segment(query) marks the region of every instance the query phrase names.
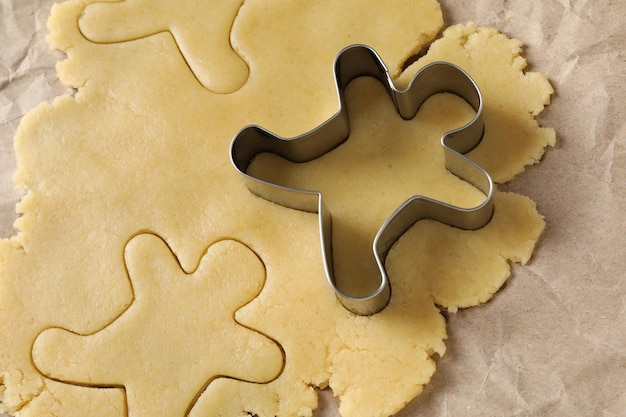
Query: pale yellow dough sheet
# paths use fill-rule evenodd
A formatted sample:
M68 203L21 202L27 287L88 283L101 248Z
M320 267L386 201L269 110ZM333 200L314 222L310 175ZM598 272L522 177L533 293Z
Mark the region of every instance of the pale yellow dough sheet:
M386 260L394 294L387 309L371 317L357 317L343 308L326 282L319 246L317 215L278 206L251 194L229 161L229 143L238 129L253 122L286 137L303 133L322 122L338 110L331 63L339 50L352 43L367 43L381 54L399 86L405 85L418 68L437 59L459 64L474 77L485 95L485 139L469 156L487 168L498 182L508 181L541 158L546 146L554 144L554 131L539 127L536 120L553 91L543 75L524 72L521 44L492 29L470 25L449 27L419 60L402 72L405 63L438 36L444 20L435 0L371 1L127 1L89 5L77 0L54 6L49 23L49 43L68 54L58 66L59 78L77 93L39 106L22 120L16 138L18 169L14 182L27 193L19 204L18 235L0 243L0 369L2 409L17 416L282 416L311 416L317 405L317 389L329 386L340 401L339 413L345 417L370 417L392 415L420 393L435 371L435 357L445 354L446 324L440 308L452 311L488 301L510 276L509 261L527 262L545 224L530 198L497 191L493 221L478 231L464 231L426 220L417 224L398 241ZM355 275L374 266L353 260L397 203L414 194L422 194L463 206L481 199L479 191L445 171L439 135L471 118L470 107L456 96L440 95L431 98L412 121L401 121L380 86L359 78L348 90L353 135L346 143L324 157L296 168L272 157L276 174L295 184L323 183L338 230L338 266Z

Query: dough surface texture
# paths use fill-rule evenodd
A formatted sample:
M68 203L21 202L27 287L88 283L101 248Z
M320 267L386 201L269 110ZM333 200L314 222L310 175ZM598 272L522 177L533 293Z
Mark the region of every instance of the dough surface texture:
M326 282L321 258L316 215L275 205L252 194L229 161L230 140L241 127L255 123L283 136L295 136L320 124L338 110L331 63L344 46L362 42L378 50L399 86L405 85L419 67L435 60L448 60L464 68L478 83L485 97L485 139L470 155L503 184L540 159L546 146L555 144L554 131L539 126L535 118L549 102L552 89L544 76L526 72L520 43L492 29L470 24L450 27L436 40L444 21L435 0L397 0L393 5L369 1L142 1L100 2L71 0L53 7L48 42L68 55L56 68L63 83L76 89L76 94L42 104L22 119L15 141L18 168L14 182L26 192L18 207L17 236L0 241L0 409L18 416L311 416L317 405L317 388L330 387L339 399L342 417L376 417L394 414L420 393L435 371L435 357L445 354L446 324L440 309L454 311L489 301L510 275L509 261L527 263L545 224L531 199L508 192L496 192L494 219L479 231L463 231L430 221L419 222L399 240L386 259L393 293L389 307L372 317L357 317L343 308ZM411 122L400 120L384 91L367 79L358 79L347 89L353 134L345 144L315 162L294 166L268 154L258 159L292 184L323 183L340 230L338 266L355 275L375 266L353 258L397 202L417 193L463 206L474 205L481 193L444 170L439 136L473 117L471 108L457 97L442 93L429 99ZM427 53L405 69L405 64L432 41ZM186 18L213 23L185 25Z

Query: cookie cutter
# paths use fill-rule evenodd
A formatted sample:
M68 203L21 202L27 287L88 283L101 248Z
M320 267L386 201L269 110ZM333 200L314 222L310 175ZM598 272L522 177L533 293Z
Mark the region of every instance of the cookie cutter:
M334 70L336 89L339 100L339 109L332 117L317 127L303 134L290 138L280 137L257 125L246 126L237 133L231 143L230 154L233 165L243 177L249 190L260 197L286 207L318 214L322 255L328 282L345 308L358 315L372 315L384 309L390 301L391 288L385 267L385 260L394 243L419 220L430 219L461 229L474 230L485 226L492 218L494 184L489 172L464 155L481 143L484 131L482 116L483 102L482 95L476 83L464 70L449 62L435 62L427 65L417 72L406 89L398 91L381 57L371 48L365 45L352 45L342 50L335 59ZM380 273L380 283L376 289L364 295L354 295L339 287L335 278L332 245L332 217L324 203L321 192L288 187L266 181L248 174L247 169L257 155L270 152L294 162L307 162L330 152L348 139L350 133L349 120L344 98L347 85L354 79L363 76L373 77L383 84L392 100L398 114L406 120L412 119L426 99L435 94L446 92L460 96L477 111L472 120L465 125L442 134L441 140L447 170L478 188L486 196L482 203L472 208L463 208L419 195L409 198L390 215L378 231L373 243L373 251Z

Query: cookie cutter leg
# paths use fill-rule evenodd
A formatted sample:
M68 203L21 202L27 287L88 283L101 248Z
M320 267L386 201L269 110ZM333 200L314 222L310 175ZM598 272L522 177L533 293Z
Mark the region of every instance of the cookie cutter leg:
M322 255L328 282L345 308L358 315L371 315L383 310L391 298L391 288L385 267L385 260L394 243L419 220L430 219L458 228L470 230L481 228L490 221L493 211L494 182L488 172L464 155L476 147L482 140L484 129L482 117L483 101L480 90L472 78L458 66L447 62L435 62L425 66L416 73L406 89L398 91L381 57L370 47L363 45L353 45L342 50L337 56L334 63L335 82L339 101L339 109L330 119L308 132L292 138L283 138L255 125L245 127L236 134L231 144L231 162L243 177L248 188L258 196L287 207L310 212L318 213ZM351 294L337 285L334 272L332 241L332 218L324 203L322 194L316 191L291 188L269 182L248 174L246 170L257 155L268 152L276 154L293 162L307 162L321 156L339 146L349 137L350 131L348 114L345 104L345 89L351 81L364 75L377 79L386 89L401 117L406 120L412 119L426 100L433 95L444 92L455 94L470 104L476 112L472 120L463 126L445 133L441 139L447 170L475 186L485 194L484 202L472 208L462 208L423 196L412 196L391 214L379 230L373 242L373 251L380 273L380 281L377 288L364 296Z

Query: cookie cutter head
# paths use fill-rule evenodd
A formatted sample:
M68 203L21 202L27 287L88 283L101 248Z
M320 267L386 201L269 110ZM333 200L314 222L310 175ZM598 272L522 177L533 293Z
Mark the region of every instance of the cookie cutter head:
M484 131L482 115L483 103L481 92L472 78L458 66L447 62L435 62L425 66L416 73L406 90L397 89L383 61L373 49L364 45L353 45L342 50L335 59L334 70L339 109L331 118L308 132L292 138L282 138L256 125L246 126L236 134L231 144L231 162L243 177L248 188L258 196L287 207L318 214L322 255L328 282L345 308L358 315L371 315L383 310L391 298L391 288L385 267L385 260L394 243L419 220L430 219L458 228L472 230L484 227L492 218L494 184L488 172L465 155L481 142ZM355 295L337 284L334 271L332 243L332 219L320 192L293 188L272 183L248 174L247 169L255 157L262 153L274 153L293 162L307 162L328 153L348 139L350 132L349 120L344 98L347 85L353 80L363 76L374 77L385 87L399 115L406 120L412 119L429 96L444 92L452 93L462 98L473 107L476 113L472 120L463 126L442 134L441 141L447 170L478 188L486 196L482 203L472 208L463 208L419 195L409 198L390 215L379 230L373 242L373 253L379 269L380 279L377 288L364 295ZM349 288L355 288L352 282Z

